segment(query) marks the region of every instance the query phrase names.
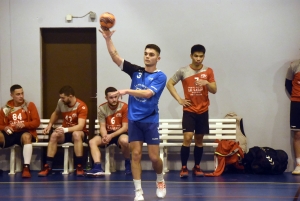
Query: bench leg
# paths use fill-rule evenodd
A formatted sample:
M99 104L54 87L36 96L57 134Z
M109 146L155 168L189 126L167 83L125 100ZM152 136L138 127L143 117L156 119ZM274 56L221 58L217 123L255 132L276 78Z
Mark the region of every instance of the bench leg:
M15 160L16 164L15 162L16 167L14 168L16 168L16 172L21 172L22 170L22 157L23 157L22 153L23 153L20 146L15 146Z
M164 166L163 165L164 170L162 171L166 172L169 172L168 165L167 161L168 163L167 156L168 152L167 147L165 147L163 148L164 154L163 162Z
M116 172L116 167L115 156L114 158L115 154L115 148L114 146L110 146L109 149L110 154L109 156L110 168L110 172Z
M63 146L64 150L64 170L62 174L69 174L68 166L69 158L69 146Z
M68 151L69 150L68 162L69 168L69 173L75 172L74 171L74 151L73 147L69 147Z
M106 147L105 150L105 174L111 174L110 169L110 160L109 162L110 158L109 147Z
M16 152L15 147L17 146L14 146L10 147L10 170L9 174L11 175L15 174L15 164L16 164L15 160Z

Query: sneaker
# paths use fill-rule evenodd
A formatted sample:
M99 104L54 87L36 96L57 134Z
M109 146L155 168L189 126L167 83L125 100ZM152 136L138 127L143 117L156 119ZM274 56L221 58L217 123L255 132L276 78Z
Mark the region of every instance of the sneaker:
M199 165L196 165L194 166L192 172L193 170L193 175L195 175L197 177L203 177L204 175L204 174L201 170Z
M29 166L30 165L24 164L22 174L22 178L30 178L31 176Z
M293 172L291 173L294 175L300 175L300 164L297 164L297 165Z
M166 187L165 182L164 180L160 182L156 182L157 187L156 194L158 198L164 198L166 195Z
M104 176L105 173L101 167L101 164L95 164L93 168L93 169L90 170L85 173L86 176L89 177L97 177Z
M181 178L185 178L188 177L188 170L186 166L183 166L181 170L180 175Z
M143 190L141 189L137 189L139 190L135 190L135 196L134 201L144 201L143 192Z
M38 173L38 176L41 177L46 177L52 170L47 163L46 165L45 163L43 170Z
M83 168L81 164L78 164L76 170L76 175L79 176L84 176L84 172Z
M125 175L131 175L132 173L131 169L131 165L130 160L125 160Z

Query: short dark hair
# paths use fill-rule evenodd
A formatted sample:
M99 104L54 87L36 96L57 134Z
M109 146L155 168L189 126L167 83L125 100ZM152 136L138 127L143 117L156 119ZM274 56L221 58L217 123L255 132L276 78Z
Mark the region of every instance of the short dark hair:
M65 86L64 86L59 90L59 94L65 94L67 96L71 95L75 96L75 92L71 86L67 85Z
M107 87L105 91L105 95L106 97L109 92L113 92L117 91L117 89L113 87L109 87L108 88Z
M12 85L10 88L10 93L13 93L16 89L20 89L23 87L18 84L14 84L16 85Z
M153 44L148 44L147 46L146 44L145 51L147 48L154 49L159 55L161 51L160 49L157 45Z
M196 52L203 52L204 55L206 51L206 50L204 46L199 44L194 45L191 49L191 55L192 55Z

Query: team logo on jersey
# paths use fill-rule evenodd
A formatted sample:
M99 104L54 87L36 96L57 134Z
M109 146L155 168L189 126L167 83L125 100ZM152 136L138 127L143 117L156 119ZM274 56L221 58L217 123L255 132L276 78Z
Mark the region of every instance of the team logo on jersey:
M149 81L151 81L155 78L151 77L150 76Z
M122 114L120 113L116 113L116 117L122 117Z
M141 78L142 74L142 72L139 72L137 76L137 78Z
M144 90L148 89L145 85L141 84L137 84L136 86L135 84L135 89L138 90ZM145 98L141 98L133 96L137 101L141 102L145 102L148 100Z
M85 109L85 106L82 106L82 109Z
M76 118L77 116L76 112L75 114L74 112L72 115L72 118Z
M207 79L207 75L206 74L202 74L201 73L200 78L205 79Z

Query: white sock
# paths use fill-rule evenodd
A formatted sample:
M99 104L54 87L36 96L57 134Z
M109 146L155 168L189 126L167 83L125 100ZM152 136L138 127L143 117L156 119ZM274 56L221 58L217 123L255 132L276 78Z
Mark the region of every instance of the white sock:
M300 165L300 158L296 158L297 165Z
M137 190L142 189L141 184L141 180L135 180L133 179L134 184L135 188L135 190Z
M32 153L33 149L32 144L25 144L23 147L23 154L24 160L24 164L29 164L30 166L31 156L32 158Z
M160 182L164 181L163 177L163 173L159 174L157 174L157 178L156 182Z

